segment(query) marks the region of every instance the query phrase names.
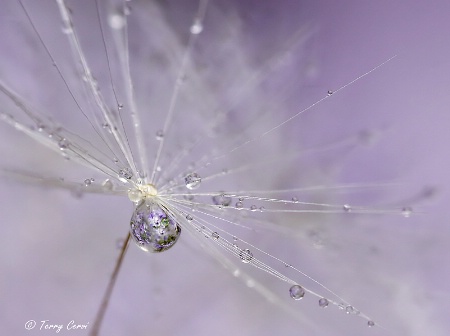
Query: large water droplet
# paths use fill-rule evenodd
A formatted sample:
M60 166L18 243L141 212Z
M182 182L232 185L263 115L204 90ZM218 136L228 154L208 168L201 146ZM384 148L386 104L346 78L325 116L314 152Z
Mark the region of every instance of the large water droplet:
M299 300L303 298L305 294L305 290L299 285L293 285L289 290L290 297L294 299L295 300Z
M201 182L201 177L196 173L191 173L187 175L186 174L185 181L186 187L191 190L198 188Z
M150 252L161 252L167 250L175 244L181 233L181 228L171 214L166 211L159 205L150 199L145 199L137 206L131 218L130 224L131 226L130 232L134 240L142 250Z

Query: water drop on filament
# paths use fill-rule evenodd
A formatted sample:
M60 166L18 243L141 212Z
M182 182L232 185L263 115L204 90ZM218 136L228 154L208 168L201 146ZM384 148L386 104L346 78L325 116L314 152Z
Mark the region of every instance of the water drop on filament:
M130 223L130 232L137 245L143 250L149 252L162 252L172 247L178 239L181 233L181 228L175 218L160 206L160 205L150 198L146 198L139 203L132 215Z

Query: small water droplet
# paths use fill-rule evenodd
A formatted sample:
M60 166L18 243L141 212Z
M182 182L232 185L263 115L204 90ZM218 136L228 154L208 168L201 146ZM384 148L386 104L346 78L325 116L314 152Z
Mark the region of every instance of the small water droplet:
M243 203L240 201L236 203L235 206L238 210L239 209L243 208Z
M298 198L296 197L292 197L292 202L297 203L298 202Z
M345 310L347 314L353 314L354 312L354 310L353 306L349 305L347 306L346 306Z
M46 126L44 124L40 123L39 124L38 122L37 127L38 132L43 132L46 128Z
M162 130L158 130L156 133L156 140L160 141L164 138L164 134Z
M258 209L262 212L265 211L265 207L263 206L262 206Z
M185 195L184 194L183 198L188 201L192 201L194 200L194 196L189 193Z
M375 326L375 322L371 320L370 319L367 323L368 327L374 327Z
M112 191L114 187L113 182L109 179L105 179L102 184L102 188L107 191Z
M203 29L203 26L200 20L199 19L195 19L194 23L191 25L190 30L191 34L195 34L196 35L201 33Z
M85 179L84 182L85 186L90 186L92 182L91 179Z
M185 176L185 184L188 189L192 190L198 188L201 182L201 177L196 173L191 173Z
M108 21L109 25L112 29L118 30L122 29L125 25L126 21L124 16L118 13L113 13L108 17Z
M239 256L240 257L242 262L244 263L248 263L252 260L253 256L252 252L249 249L245 249L240 251Z
M72 34L73 32L73 28L66 25L64 25L61 29L62 33L68 35L68 34Z
M350 205L349 204L345 204L343 207L343 210L346 212L351 212L352 209Z
M333 95L334 92L332 90L328 90L327 93L328 97L329 96Z
M125 4L124 9L123 8L124 16L125 14L127 16L131 14L131 6L129 4Z
M232 201L232 198L223 193L219 195L217 195L212 197L213 203L216 205L224 206L225 207L230 205Z
M232 238L234 242L238 241L238 238L234 236Z
M328 299L324 298L320 298L322 299L319 299L319 306L323 308L324 308L328 307L329 303Z
M405 207L402 209L402 213L403 217L408 218L411 216L412 212L413 211L411 207Z
M118 107L119 110L122 110L124 106L123 104L119 103L117 107Z
M119 178L122 182L126 182L132 178L133 177L133 173L130 168L126 167L124 168L119 170Z
M124 244L124 239L120 238L116 240L116 248L120 250L121 249L123 248Z
M67 139L63 138L58 142L59 149L63 151L68 148L70 143L69 142Z
M219 235L217 232L213 232L211 235L213 239L218 240L220 236Z
M293 285L289 290L290 297L294 299L295 300L299 300L303 298L305 294L305 290L299 285Z
M256 211L257 210L257 206L256 205L252 205L250 208L251 211Z
M188 215L187 213L186 218L188 221L192 221L193 219L193 218L189 213Z

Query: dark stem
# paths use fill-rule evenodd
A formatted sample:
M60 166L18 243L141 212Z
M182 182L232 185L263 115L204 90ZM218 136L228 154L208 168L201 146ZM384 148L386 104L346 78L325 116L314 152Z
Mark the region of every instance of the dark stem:
M105 293L98 311L91 331L89 336L98 336L103 319L108 306L111 295L117 278L124 258L129 244L130 238L130 233L128 233L125 240L118 258L113 272L111 276Z

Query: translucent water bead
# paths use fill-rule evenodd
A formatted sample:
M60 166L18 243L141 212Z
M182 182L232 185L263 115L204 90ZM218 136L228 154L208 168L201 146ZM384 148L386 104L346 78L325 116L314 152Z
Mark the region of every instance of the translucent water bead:
M293 285L289 290L290 297L295 300L299 300L303 298L305 294L305 290L299 285Z
M130 231L133 238L137 245L143 250L149 252L162 252L170 248L175 244L181 233L181 228L175 219L169 214L159 205L148 197L147 199L142 200L136 208L131 218L130 225Z
M198 188L201 183L201 177L196 173L191 173L185 176L185 184L188 189L193 190L197 188Z

